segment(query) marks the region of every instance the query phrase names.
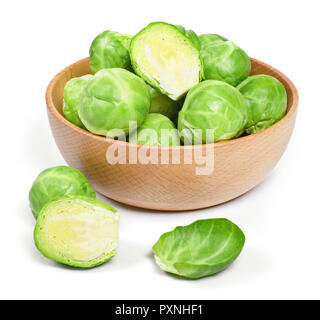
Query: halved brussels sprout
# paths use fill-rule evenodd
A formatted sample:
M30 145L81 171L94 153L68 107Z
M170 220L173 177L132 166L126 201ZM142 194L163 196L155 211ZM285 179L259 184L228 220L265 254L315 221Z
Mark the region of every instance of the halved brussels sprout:
M40 211L45 204L57 198L67 195L77 195L95 198L96 194L94 190L88 181L82 173L76 169L65 166L58 166L56 167L49 168L40 173L32 185L29 194L30 207L36 220Z
M181 102L179 101L175 101L171 99L167 96L163 94L159 91L158 90L151 87L149 87L151 95L151 107L149 113L159 113L164 115L172 120L176 119L178 117L178 113L182 106Z
M234 86L238 85L243 80L248 77L251 71L251 61L247 54L240 48L230 41L222 41L224 39L212 41L217 35L207 35L200 40L205 44L201 48L201 57L203 61L204 75L204 79L220 80L228 83Z
M157 113L149 113L141 127L138 128L136 132L131 135L129 141L139 144L153 145L164 146L180 146L180 139L179 134L172 121L167 117L161 114Z
M72 123L81 128L85 129L85 127L79 118L78 111L82 94L83 94L84 89L88 82L93 76L88 74L84 76L72 79L67 82L64 88L63 111L65 118Z
M178 100L182 97L195 85L200 82L202 75L202 64L199 51L194 45L192 41L178 30L182 28L162 22L156 22L150 24L131 39L130 54L133 67L136 73L152 86L168 96L173 100Z
M40 212L34 232L34 240L37 248L45 257L70 266L82 268L91 268L102 264L114 256L118 241L118 229L119 215L115 209L99 200L78 196L67 196L55 200L48 203Z
M156 262L161 269L172 274L191 279L196 279L212 275L222 271L232 263L238 256L241 252L245 242L245 237L240 228L230 221L226 219L209 219L205 220L199 220L189 225L182 227L178 227L170 232L164 233L153 247L153 250Z
M216 142L233 138L242 133L247 121L247 106L244 98L238 90L225 82L213 80L207 80L202 82L190 90L187 96L181 111L180 110L178 121L178 128L185 144L196 144Z
M228 41L228 39L224 37L217 34L210 33L206 33L199 36L201 47L203 47L216 41Z
M287 96L286 91L282 83L274 77L267 75L255 75L243 81L238 87L239 90L245 98L248 108L249 113L248 116L248 121L245 130L248 134L256 133L269 127L278 121L285 115L287 107Z
M102 69L107 68L119 68L130 69L131 67L129 51L130 42L132 37L131 36L107 30L100 34L94 39L92 43L89 51L90 55L90 67L93 74Z
M137 121L137 128L142 124L149 111L151 103L150 93L148 87L143 80L134 74L124 69L116 68L111 69L103 69L96 73L94 77L88 82L81 100L79 111L79 115L82 122L89 131L96 134L111 137L121 136L129 134L129 121Z

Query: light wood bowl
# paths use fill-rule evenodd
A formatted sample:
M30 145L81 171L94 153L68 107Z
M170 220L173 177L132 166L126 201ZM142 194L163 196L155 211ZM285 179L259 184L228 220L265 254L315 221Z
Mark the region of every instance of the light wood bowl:
M265 63L252 59L252 74L267 74L275 77L282 82L286 89L288 98L287 114L283 119L271 127L259 133L224 142L216 143L214 147L214 172L209 175L196 175L195 170L198 166L193 160L192 164L183 164L185 148L206 150L208 145L173 147L159 147L153 146L147 147L151 152L153 148L160 151L156 161L162 152L169 149L170 156L177 151L182 159L182 164L116 164L112 165L106 161L106 150L116 142L101 136L94 135L71 124L62 115L62 103L64 86L69 79L90 73L88 57L69 66L56 75L49 85L46 94L46 98L49 120L54 138L59 149L66 162L72 167L79 169L88 179L96 190L107 197L122 203L149 209L167 211L179 211L203 208L217 205L235 198L245 193L260 183L275 166L286 149L294 127L298 104L298 93L292 82L283 74ZM135 145L125 142L121 142L128 153Z

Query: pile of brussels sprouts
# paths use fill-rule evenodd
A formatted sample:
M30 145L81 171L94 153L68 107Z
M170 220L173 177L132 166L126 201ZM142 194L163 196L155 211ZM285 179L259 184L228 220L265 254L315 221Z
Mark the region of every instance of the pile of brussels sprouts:
M118 234L119 214L115 209L96 198L96 193L88 181L81 172L73 168L64 166L59 166L44 170L34 181L29 194L30 207L37 221L34 231L34 239L36 247L45 257L63 264L79 268L91 268L103 264L115 255L118 243ZM163 234L152 248L155 260L159 267L166 272L190 279L197 279L215 274L223 270L235 260L241 252L245 242L245 236L240 228L227 219L207 219L196 221L188 226L178 227L171 231Z
M90 67L93 74L71 79L64 88L63 110L65 118L74 124L95 134L113 138L126 137L127 141L143 144L158 145L203 144L227 140L258 132L271 126L285 116L287 105L287 98L285 89L281 82L269 75L261 75L249 76L251 69L251 61L247 54L239 47L224 37L214 34L205 34L198 36L191 30L187 30L183 27L162 22L156 22L150 24L134 36L125 35L110 31L103 32L94 39L90 48ZM152 137L147 133L152 128ZM130 126L131 120L137 126Z

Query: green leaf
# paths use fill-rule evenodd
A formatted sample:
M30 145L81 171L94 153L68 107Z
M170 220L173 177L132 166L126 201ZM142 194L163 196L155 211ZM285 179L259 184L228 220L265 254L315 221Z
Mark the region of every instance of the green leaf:
M199 220L189 225L182 227L176 227L173 231L163 234L153 248L155 259L160 268L165 271L183 277L191 279L197 279L215 274L223 270L235 260L242 250L245 240L245 236L239 227L227 219L209 219L205 220Z

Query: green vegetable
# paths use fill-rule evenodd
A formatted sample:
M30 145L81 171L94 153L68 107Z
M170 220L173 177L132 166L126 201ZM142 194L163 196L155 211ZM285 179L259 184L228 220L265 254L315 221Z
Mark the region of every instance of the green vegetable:
M36 246L41 253L48 258L61 263L75 267L84 268L90 268L100 265L108 260L115 255L118 239L118 226L119 216L116 210L99 200L80 196L67 196L55 200L48 203L40 212L34 232L34 239Z
M240 48L230 41L217 40L210 43L210 42L202 46L201 51L201 57L203 61L204 71L204 78L207 79L219 80L224 81L234 86L238 85L243 80L248 77L251 71L251 61L247 54ZM209 36L206 36L206 41L208 41Z
M163 234L153 248L156 262L161 269L167 272L183 277L191 279L197 279L215 274L223 270L235 260L242 250L246 238L240 228L230 221L226 219L209 219L207 220L199 220L185 227L176 227L173 231Z
M213 80L208 80L202 82L190 90L183 105L182 109L179 114L178 124L178 128L184 140L185 144L196 144L216 142L233 138L240 135L242 133L247 121L247 108L245 100L238 90L224 82Z
M81 100L79 111L79 115L81 120L89 131L96 134L112 137L127 135L129 132L129 121L136 121L138 127L142 124L149 111L151 103L150 93L148 87L143 80L134 74L126 70L118 68L112 69L102 69L88 82Z
M180 31L181 27L177 27L163 22L156 22L150 24L131 39L130 52L132 66L136 73L152 86L168 96L173 100L178 100L182 97L195 85L200 82L202 75L202 64L199 51L194 45L192 41Z
M62 196L69 195L80 195L95 198L96 196L95 191L81 172L73 168L65 166L59 166L47 169L40 173L34 182L29 193L30 208L31 208L34 216L37 219L39 212L46 203Z
M201 45L201 47L203 47L207 45L214 43L212 42L220 41L224 42L225 41L229 41L226 38L217 34L203 34L199 36L200 41Z
M157 90L151 87L149 87L151 95L151 107L149 113L158 113L162 114L166 116L172 120L176 119L178 117L178 113L181 109L182 105L180 101L175 101L171 99Z
M75 125L81 128L85 129L85 127L81 121L79 117L78 112L81 97L86 86L88 82L93 76L91 75L86 75L81 77L72 79L67 82L64 88L63 112L66 119Z
M186 30L183 26L179 25L175 25L176 28L190 40L195 47L199 50L200 50L201 46L200 40L196 33L192 30Z
M158 113L149 113L146 118L144 122L133 135L130 136L130 142L134 142L138 144L170 146L180 146L180 138L178 132L173 123L170 119L163 115Z
M278 121L285 115L287 107L287 97L285 88L280 81L271 76L265 75L256 75L251 77L250 77L241 83L238 87L239 90L243 95L245 97L249 112L249 117L246 127L246 132L249 134L255 133L265 129L271 126Z
M129 47L132 36L121 34L112 31L106 30L97 36L93 41L89 50L90 54L90 67L93 74L102 69L107 68L119 68L130 69L131 67L129 51Z

